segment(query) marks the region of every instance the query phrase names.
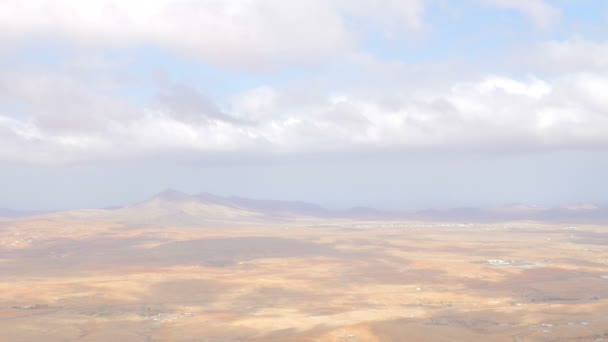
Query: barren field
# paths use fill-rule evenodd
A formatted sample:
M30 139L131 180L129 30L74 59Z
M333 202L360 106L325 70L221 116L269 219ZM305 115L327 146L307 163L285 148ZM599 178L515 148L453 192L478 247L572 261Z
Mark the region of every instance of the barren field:
M452 341L457 340L480 341L597 341L608 340L608 228L597 226L546 225L533 223L473 224L440 224L405 222L378 222L328 221L229 227L135 227L112 222L45 218L0 221L0 341Z

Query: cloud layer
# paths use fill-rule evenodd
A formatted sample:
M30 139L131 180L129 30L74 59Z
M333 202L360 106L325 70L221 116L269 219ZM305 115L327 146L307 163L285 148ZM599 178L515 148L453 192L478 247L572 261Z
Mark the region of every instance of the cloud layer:
M255 88L235 96L221 108L211 103L202 95L187 87L171 88L156 107L137 107L99 93L97 89L76 84L57 75L23 77L9 96L31 105L26 109L34 114L22 120L0 115L0 158L36 162L65 162L107 158L111 159L177 153L199 156L223 152L273 155L375 149L519 149L604 148L608 146L608 101L605 96L608 89L608 74L574 73L547 80L531 77L517 79L501 76L488 76L477 80L450 84L442 91L435 89L421 89L417 92L390 91L391 99L355 94L344 91L327 94L321 93L305 101L294 91L266 86Z
M181 80L144 84L155 94L144 99L132 99L139 83L124 85L120 79L133 65L104 68L94 63L79 71L74 61L66 61L67 68L21 64L0 67L0 159L41 163L59 163L179 154L197 157L218 154L286 155L384 149L448 150L457 149L517 150L522 149L549 150L569 148L606 148L608 143L608 83L606 43L576 38L563 40L549 39L531 48L525 60L541 72L515 76L511 72L477 70L465 76L454 77L442 74L445 69L421 66L389 58L381 52L404 42L398 38L426 30L427 1L419 0L396 1L330 0L295 1L212 0L198 1L176 0L123 1L103 0L79 1L69 0L4 1L0 9L0 41L4 49L16 51L36 41L66 44L71 50L98 53L102 65L106 49L137 50L152 46L202 64L249 75L280 75L280 70L299 69L303 75L294 84L259 80L255 86L213 99L197 86ZM539 28L548 29L560 18L560 10L541 0L479 0L496 8L514 9L530 17ZM366 43L387 45L366 50ZM457 68L463 65L450 61L447 68Z
M169 49L185 56L202 59L216 65L251 70L274 68L284 65L306 65L338 57L354 48L358 32L353 27L366 25L381 26L388 33L421 28L424 9L422 0L382 0L373 2L358 0L312 0L303 2L275 0L254 1L250 0L152 0L140 1L92 0L84 2L73 0L33 0L29 1L5 0L0 8L0 39L6 42L20 43L24 39L43 39L51 37L82 46L106 46L124 47L155 46Z

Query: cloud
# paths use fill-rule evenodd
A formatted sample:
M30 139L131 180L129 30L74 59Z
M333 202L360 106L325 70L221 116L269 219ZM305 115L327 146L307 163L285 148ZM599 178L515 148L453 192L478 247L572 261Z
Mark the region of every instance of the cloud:
M164 101L138 106L97 93L100 86L87 79L87 86L76 87L77 80L65 80L66 75L48 75L43 79L49 84L68 84L63 87L35 87L37 93L41 88L43 95L35 98L27 86L20 86L9 96L31 104L32 115L19 119L0 114L0 159L41 163L85 162L89 160L136 158L168 158L172 153L197 158L217 154L262 156L285 155L294 156L313 153L337 153L366 150L468 150L475 149L491 151L510 150L549 150L579 148L604 148L608 146L608 101L604 95L608 90L608 74L580 72L544 79L529 77L518 79L497 74L466 81L455 81L442 86L430 86L417 92L411 92L405 88L388 89L384 92L393 99L389 103L379 94L362 95L345 89L328 93L321 91L303 101L298 96L300 90L267 86L255 88L233 97L220 107L194 89L174 87ZM72 121L76 113L83 113L82 123ZM24 84L35 82L24 74ZM63 92L73 93L70 99L63 96ZM65 100L71 101L70 106L60 105ZM103 111L95 108L105 101Z
M425 0L379 0L375 1L359 0L336 0L338 8L350 18L355 20L357 24L367 24L378 28L383 31L385 37L391 38L407 31L420 31L424 26L423 18L425 13Z
M601 42L577 38L572 38L567 40L553 40L542 43L534 57L536 65L545 69L552 69L561 72L569 72L583 69L591 71L608 67L608 42Z
M4 104L13 104L13 108L22 113L29 113L29 120L39 129L62 133L92 133L106 122L114 120L128 120L133 117L134 108L118 94L120 89L117 84L103 80L102 76L94 79L78 77L72 74L15 67L13 70L1 70L0 75L0 101ZM1 107L5 111L11 110Z
M273 68L290 64L303 65L329 60L355 49L357 39L346 20L353 21L355 25L369 21L390 23L391 31L401 27L415 29L421 26L423 7L422 0L395 1L385 0L371 4L365 1L323 0L297 1L269 0L133 0L129 1L103 0L80 1L76 0L4 0L0 10L0 43L20 43L27 39L55 39L82 46L112 46L125 47L153 45L221 66L249 69Z
M560 10L543 0L484 0L484 2L500 8L513 9L519 11L530 18L538 28L545 29L550 27L560 18L561 14Z
M125 1L103 0L80 1L66 0L48 0L14 1L4 2L0 15L0 36L7 40L25 37L59 39L82 45L127 46L157 45L190 56L204 59L219 65L246 68L267 67L276 63L310 63L340 53L352 44L352 38L345 28L340 16L322 1L290 2L276 0L260 1L232 0L177 1L167 0Z
M197 123L211 120L226 121L228 122L235 121L235 118L228 116L209 98L199 90L189 86L179 85L172 85L161 91L158 96L159 102L159 107L165 112L177 118L181 121L191 123Z

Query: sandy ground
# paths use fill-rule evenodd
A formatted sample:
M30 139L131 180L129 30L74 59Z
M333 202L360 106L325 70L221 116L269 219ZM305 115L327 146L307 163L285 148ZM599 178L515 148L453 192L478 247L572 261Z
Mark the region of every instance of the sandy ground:
M449 341L461 340L478 341L608 341L608 228L597 226L548 225L533 223L469 224L439 224L404 222L359 222L339 221L244 227L201 228L197 227L131 227L112 222L41 218L0 222L0 340L5 341Z

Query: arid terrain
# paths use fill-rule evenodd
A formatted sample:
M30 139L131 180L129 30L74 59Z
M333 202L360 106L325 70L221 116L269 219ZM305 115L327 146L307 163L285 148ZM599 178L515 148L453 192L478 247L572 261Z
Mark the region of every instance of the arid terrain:
M608 0L0 0L0 342L453 342L608 341Z
M452 341L457 340L480 341L608 341L608 229L601 225L544 224L537 222L471 223L424 222L303 217L299 219L259 220L192 224L186 219L172 226L167 211L163 220L153 217L150 207L169 207L178 200L165 198L106 215L99 211L85 211L0 220L0 341ZM141 206L149 216L143 224L134 224L126 215L142 215ZM179 200L179 207L190 213L199 211Z

